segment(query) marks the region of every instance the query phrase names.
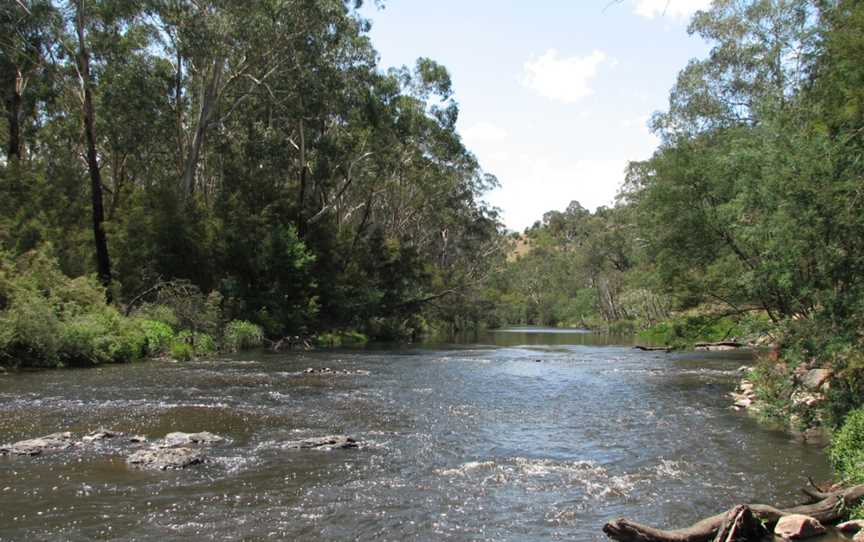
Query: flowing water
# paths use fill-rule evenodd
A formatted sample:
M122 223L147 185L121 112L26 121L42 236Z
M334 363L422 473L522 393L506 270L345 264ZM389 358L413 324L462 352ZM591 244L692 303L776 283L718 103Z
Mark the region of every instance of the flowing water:
M743 502L793 503L807 476L823 480L831 475L822 452L729 409L727 394L747 357L739 354L668 354L634 351L627 343L589 334L519 330L486 335L472 344L271 354L260 352L192 363L152 362L92 369L0 375L0 444L60 431L86 432L104 428L157 438L171 431L209 431L227 437L228 442L208 450L209 462L183 471L154 472L129 469L124 460L130 449L109 442L36 457L0 457L0 540L603 540L603 522L620 515L659 526L681 526ZM330 434L346 434L363 442L359 449L323 451L283 449L285 441ZM352 375L307 375L306 367L356 370Z

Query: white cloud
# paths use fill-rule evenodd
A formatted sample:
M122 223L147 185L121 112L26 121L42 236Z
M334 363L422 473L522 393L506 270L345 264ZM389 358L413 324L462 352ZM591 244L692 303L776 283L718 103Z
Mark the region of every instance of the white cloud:
M605 53L596 50L586 57L559 57L558 51L550 48L546 53L525 63L522 84L532 90L547 98L569 104L591 95L593 91L589 85L590 80L596 76L598 68L607 58Z
M706 9L710 7L711 0L636 0L634 11L637 15L651 19L662 15L678 18L688 18L697 11Z
M510 135L505 129L490 122L483 121L474 124L462 131L463 138L469 147L484 143L494 143L504 141Z
M544 213L551 210L564 210L572 200L577 200L585 207L592 210L601 205L611 205L624 176L626 160L613 160L594 159L576 160L556 154L524 154L512 156L505 162L493 163L498 168L491 171L498 172L502 187L488 195L489 202L503 209L503 219L509 228L520 231L541 219Z

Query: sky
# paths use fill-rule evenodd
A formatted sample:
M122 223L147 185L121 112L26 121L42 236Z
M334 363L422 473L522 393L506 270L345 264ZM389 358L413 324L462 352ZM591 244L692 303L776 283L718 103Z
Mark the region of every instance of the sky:
M504 223L511 230L522 231L551 210L564 210L574 199L590 210L613 203L628 161L649 158L658 143L646 126L652 113L666 108L669 92L678 73L691 58L704 57L710 45L686 32L688 19L696 10L707 8L711 0L567 0L438 0L429 3L416 0L387 0L382 10L369 1L361 12L372 21L371 38L380 55L381 67L412 66L418 57L428 57L448 67L460 113L457 128L469 150L475 154L485 172L495 174L502 186L488 193L484 199L501 210Z

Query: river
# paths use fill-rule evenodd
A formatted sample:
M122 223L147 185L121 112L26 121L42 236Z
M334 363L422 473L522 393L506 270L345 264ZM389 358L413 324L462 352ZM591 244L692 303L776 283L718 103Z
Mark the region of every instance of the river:
M181 471L153 472L127 468L123 450L111 444L31 457L0 457L0 540L520 540L605 540L600 529L607 520L621 516L664 527L682 526L742 502L793 504L808 475L820 480L831 476L823 453L728 407L738 368L750 359L739 354L668 354L633 350L629 341L560 330L519 330L486 334L468 344L385 347L276 354L257 352L183 364L158 361L81 370L0 374L0 444L60 431L86 432L101 428L158 438L172 431L211 431L230 440L209 450L209 462ZM282 449L285 441L327 434L348 434L363 443L359 449L322 451ZM303 375L307 367L359 371L350 375Z

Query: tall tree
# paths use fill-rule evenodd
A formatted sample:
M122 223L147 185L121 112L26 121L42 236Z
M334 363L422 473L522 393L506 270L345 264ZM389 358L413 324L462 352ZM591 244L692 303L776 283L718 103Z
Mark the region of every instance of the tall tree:
M112 279L111 266L106 233L104 228L103 187L97 148L95 109L93 101L93 83L90 66L90 54L88 50L86 30L87 17L85 5L85 0L75 0L74 11L74 22L78 45L76 61L76 68L80 85L81 110L86 146L86 159L90 180L91 209L92 213L92 228L96 255L97 271L100 280L106 288L109 302L112 300L110 287Z

